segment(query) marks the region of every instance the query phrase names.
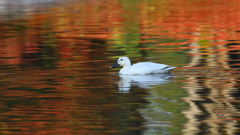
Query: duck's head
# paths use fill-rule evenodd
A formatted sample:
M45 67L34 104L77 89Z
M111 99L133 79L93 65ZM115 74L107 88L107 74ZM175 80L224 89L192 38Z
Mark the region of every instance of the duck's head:
M127 57L120 57L116 63L113 65L109 67L112 68L119 66L125 67L126 66L131 66L131 63L129 58Z

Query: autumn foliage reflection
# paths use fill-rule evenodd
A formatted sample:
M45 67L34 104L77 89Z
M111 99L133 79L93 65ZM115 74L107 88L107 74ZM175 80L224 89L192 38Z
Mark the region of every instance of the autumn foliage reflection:
M141 126L141 116L137 117L139 121L132 117L125 116L123 112L139 113L135 109L139 106L135 102L142 99L134 99L128 100L135 103L123 108L113 91L113 87L109 83L112 79L106 77L108 66L106 62L109 57L113 58L126 54L136 58L150 57L154 60L165 60L174 66L179 66L185 69L196 67L200 68L204 67L213 68L230 69L239 67L239 50L240 46L239 39L240 35L239 28L240 23L239 0L225 1L203 0L199 1L189 0L164 0L160 1L156 0L134 2L128 1L111 1L102 0L98 1L76 1L57 3L40 9L26 10L21 18L12 19L5 16L0 16L6 20L0 23L0 63L3 68L13 68L11 69L4 69L1 80L2 86L1 90L2 96L1 100L2 134L9 134L100 134L105 133L109 134L122 133L127 134L139 132L146 129ZM206 123L212 126L211 131L218 133L222 127L230 134L239 131L235 128L240 125L234 122L240 120L232 116L240 110L234 105L239 99L229 94L239 88L239 77L219 78L201 78L192 76L187 79L184 87L190 96L183 98L190 105L190 110L182 112L189 120L183 131L187 134L201 132L201 127ZM203 115L202 108L210 115L202 121L195 116ZM202 101L211 102L216 103L200 106L196 102ZM129 125L120 124L127 119L131 121ZM225 128L215 123L228 123ZM222 86L217 82L219 81L227 85ZM203 92L202 96L199 92Z

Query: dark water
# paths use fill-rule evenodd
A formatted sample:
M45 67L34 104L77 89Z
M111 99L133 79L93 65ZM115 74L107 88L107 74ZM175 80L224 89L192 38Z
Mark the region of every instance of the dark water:
M0 12L0 94L0 115L1 121L0 134L29 135L37 134L42 135L66 135L77 134L90 135L94 134L99 135L107 134L122 135L200 135L226 135L239 134L240 119L239 76L240 55L239 28L240 4L238 0L223 0L219 1L213 0L165 0L115 1L100 0L56 1L52 0L40 1L21 1L15 0L1 3ZM118 75L119 68L115 69L107 68L114 63L119 56L129 56L133 63L144 61L150 61L179 67L169 75Z

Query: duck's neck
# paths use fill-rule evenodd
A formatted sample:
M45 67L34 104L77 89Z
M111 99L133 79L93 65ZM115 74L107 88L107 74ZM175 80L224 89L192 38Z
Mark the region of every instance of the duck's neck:
M130 64L123 66L124 67L120 70L120 74L127 74L130 67L131 67L131 62Z

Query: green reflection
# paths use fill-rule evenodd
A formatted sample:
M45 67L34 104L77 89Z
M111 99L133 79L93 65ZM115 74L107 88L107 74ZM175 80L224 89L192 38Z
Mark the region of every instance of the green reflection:
M115 56L112 58L117 58L122 55L126 55L131 58L132 57L140 57L142 56L139 42L141 39L140 40L141 35L139 33L140 29L139 22L139 18L138 14L140 9L139 10L139 6L136 6L136 5L138 1L128 1L124 0L122 4L123 4L123 12L126 12L126 14L123 14L123 22L118 22L120 26L114 28L114 33L117 33L113 36L117 38L113 38L112 41L114 41L113 47L114 45L113 51L117 51L119 52L118 55L120 56Z
M183 111L188 109L188 105L184 100L183 102L182 98L187 96L188 94L179 86L184 85L176 81L172 81L172 82L155 86L151 91L151 95L153 96L147 100L151 103L147 106L147 110L143 109L143 110L147 111L144 113L145 117L148 117L149 121L146 122L146 126L150 129L148 130L147 130L145 134L149 134L152 132L156 133L156 135L161 135L165 133L178 134L182 132L184 123L187 123L187 120L182 113ZM179 78L176 80L184 80L184 78Z
M178 47L180 46L178 45L174 45L174 44L175 42L176 44L179 43L187 41L184 39L178 39L168 38L164 38L158 37L160 38L151 38L147 40L152 40L156 41L153 43L143 44L141 45L145 48L151 48L153 49L145 50L144 49L143 54L145 54L144 58L149 58L150 60L154 62L167 64L175 66L177 64L182 65L186 65L189 61L190 60L188 56L187 58L186 51L187 50L176 50L173 48ZM163 43L169 43L173 44L173 45L167 45L167 46ZM156 46L156 45L160 45L162 46ZM188 45L183 45L186 46Z

